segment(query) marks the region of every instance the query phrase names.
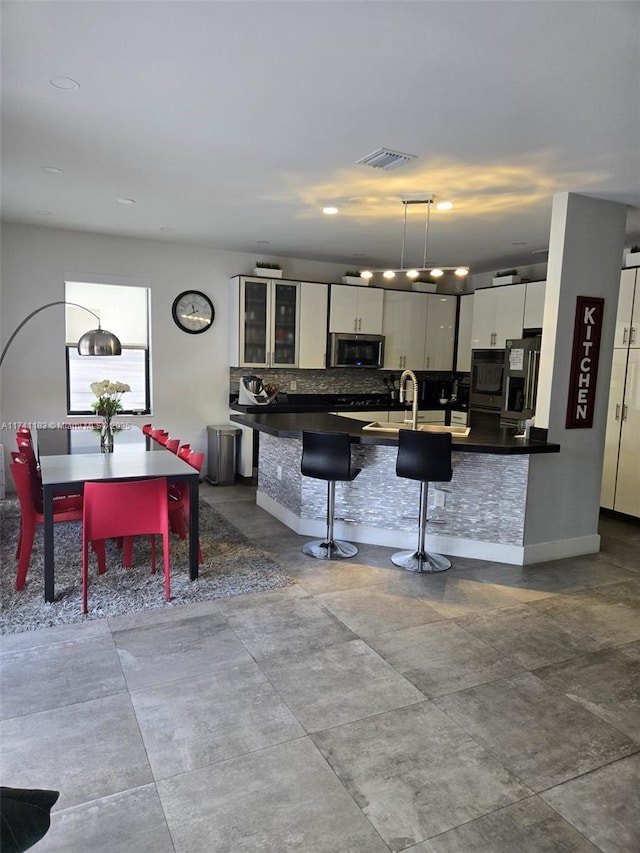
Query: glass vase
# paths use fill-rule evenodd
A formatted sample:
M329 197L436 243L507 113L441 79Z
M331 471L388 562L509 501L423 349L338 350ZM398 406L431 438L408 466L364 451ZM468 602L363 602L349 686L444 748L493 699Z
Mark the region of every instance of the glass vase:
M101 427L100 434L100 448L102 453L109 453L113 452L114 446L113 429L111 421L111 417L104 417Z

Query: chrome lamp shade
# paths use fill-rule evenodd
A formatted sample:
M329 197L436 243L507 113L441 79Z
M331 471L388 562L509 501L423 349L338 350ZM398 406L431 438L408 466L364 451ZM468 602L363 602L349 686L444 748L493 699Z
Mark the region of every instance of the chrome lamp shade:
M79 355L84 356L116 356L121 355L122 349L120 340L111 332L98 328L84 333L78 341L77 348Z

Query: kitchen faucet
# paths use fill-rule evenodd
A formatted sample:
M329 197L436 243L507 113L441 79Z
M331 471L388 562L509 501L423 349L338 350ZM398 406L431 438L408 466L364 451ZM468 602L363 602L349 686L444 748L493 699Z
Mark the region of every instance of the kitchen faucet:
M407 379L411 379L413 386L412 416L410 420L405 413L405 417L404 422L407 423L411 422L413 430L417 430L418 410L418 381L415 373L411 370L408 369L403 371L400 378L400 384L399 399L401 403L405 403L405 383Z

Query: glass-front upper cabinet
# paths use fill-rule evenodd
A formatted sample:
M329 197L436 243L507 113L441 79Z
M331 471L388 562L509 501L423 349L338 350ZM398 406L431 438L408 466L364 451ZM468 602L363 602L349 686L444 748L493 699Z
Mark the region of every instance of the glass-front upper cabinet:
M246 365L266 366L268 362L267 338L269 306L268 295L268 289L265 282L244 281L241 298L243 311L242 363Z
M299 286L297 282L292 283L266 279L241 278L239 282L239 326L240 334L238 359L238 366L259 367L289 367L297 365L299 338L298 334L299 318Z
M298 285L273 281L272 286L273 310L273 340L271 362L271 366L293 366L297 364L298 320Z

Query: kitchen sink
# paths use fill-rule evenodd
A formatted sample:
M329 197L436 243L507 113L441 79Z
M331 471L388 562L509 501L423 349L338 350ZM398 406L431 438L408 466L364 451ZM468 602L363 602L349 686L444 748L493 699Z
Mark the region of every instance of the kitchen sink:
M470 433L470 428L458 425L424 424L418 424L418 430L423 431L440 433L447 432L452 434L452 436L467 437ZM402 422L382 422L378 421L369 423L362 427L363 430L386 432L398 432L403 429L411 429L411 424Z

